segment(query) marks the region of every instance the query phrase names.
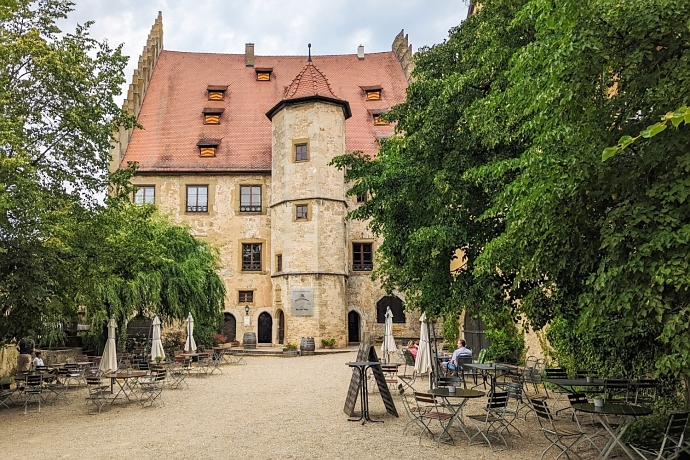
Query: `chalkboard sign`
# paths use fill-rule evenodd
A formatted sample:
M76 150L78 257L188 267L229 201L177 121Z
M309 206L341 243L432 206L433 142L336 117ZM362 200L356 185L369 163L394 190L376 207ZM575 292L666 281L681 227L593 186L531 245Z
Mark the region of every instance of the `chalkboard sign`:
M352 375L345 403L344 410L345 414L350 417L354 416L354 412L359 392L359 371L353 367L352 371ZM360 362L367 361L368 359L370 345L367 343L361 343L355 361Z
M387 412L392 415L398 417L397 411L380 366L372 366L372 371L374 376ZM359 386L359 372L354 368L345 403L344 410L345 414L350 417L354 416L354 413L358 395L360 391ZM376 352L375 347L366 343L361 343L358 352L357 357L355 361L360 362L367 361L374 362L378 362L378 358Z

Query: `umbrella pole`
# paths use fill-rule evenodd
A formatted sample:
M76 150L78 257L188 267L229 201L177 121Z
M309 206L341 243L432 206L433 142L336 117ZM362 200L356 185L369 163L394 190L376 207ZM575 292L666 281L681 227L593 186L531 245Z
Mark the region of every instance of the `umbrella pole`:
M435 335L435 320L432 322L430 322L431 334L433 342L433 352L432 356L433 356L432 362L433 374L433 382L430 381L430 385L433 383L434 388L438 387L438 379L440 371L437 357L438 355L437 343L437 339Z

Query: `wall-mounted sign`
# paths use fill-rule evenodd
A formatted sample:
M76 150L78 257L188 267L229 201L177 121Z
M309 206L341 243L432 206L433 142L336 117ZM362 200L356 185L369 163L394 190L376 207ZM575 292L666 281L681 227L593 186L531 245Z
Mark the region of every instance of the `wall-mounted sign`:
M291 314L294 316L313 316L313 288L296 288L291 290Z

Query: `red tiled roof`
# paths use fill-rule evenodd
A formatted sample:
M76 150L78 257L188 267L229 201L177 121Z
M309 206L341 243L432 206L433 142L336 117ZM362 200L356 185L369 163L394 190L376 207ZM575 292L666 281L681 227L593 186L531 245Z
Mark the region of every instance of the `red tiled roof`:
M291 98L305 96L310 85L312 91L329 91L323 96L349 102L353 116L346 120L346 152L360 150L370 155L378 152L378 139L392 135L394 126L374 126L371 113L387 109L404 101L407 83L395 55L391 52L366 54L364 61L355 55L313 56L314 65L305 64L306 56L255 56L255 68L246 68L244 55L175 52L163 50L160 55L145 97L138 121L144 129L135 129L122 162L137 161L141 172L210 172L271 171L271 122L264 114L291 93ZM202 139L220 139L215 157L200 158L197 143ZM204 109L224 108L219 125L204 125ZM378 101L366 101L362 86L381 85L383 98ZM208 86L228 86L224 101L209 101L207 95ZM271 81L256 81L256 68L272 68Z
M284 99L294 99L318 95L338 99L332 91L325 76L310 61L304 67L300 73L295 78L288 87L285 92Z

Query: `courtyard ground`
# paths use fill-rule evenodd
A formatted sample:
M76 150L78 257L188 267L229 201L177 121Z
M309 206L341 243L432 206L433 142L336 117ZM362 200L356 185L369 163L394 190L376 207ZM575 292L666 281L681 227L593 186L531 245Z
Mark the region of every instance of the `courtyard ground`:
M449 458L472 459L537 459L547 444L534 417L516 422L524 437L508 437L509 449L494 453L485 445L470 446L462 433L454 433L455 446L442 445L439 449L426 438L420 447L414 428L404 437L401 432L408 419L399 398L394 397L400 418L387 415L378 392L370 392L371 417L385 422L362 424L348 421L343 409L352 370L344 364L355 359L356 352L294 358L270 357L247 357L247 365L222 366L223 374L188 378L189 390L164 390L165 407L142 408L137 404L115 405L99 415L90 415L85 403L86 389L69 390L70 404L44 405L41 413L24 414L22 408L0 409L0 458L5 459L178 459L239 458L246 459L376 459ZM469 402L465 414L479 414L485 402L484 398ZM583 458L593 457L593 451L582 451ZM416 384L421 389L428 387L427 381Z

